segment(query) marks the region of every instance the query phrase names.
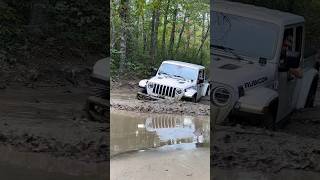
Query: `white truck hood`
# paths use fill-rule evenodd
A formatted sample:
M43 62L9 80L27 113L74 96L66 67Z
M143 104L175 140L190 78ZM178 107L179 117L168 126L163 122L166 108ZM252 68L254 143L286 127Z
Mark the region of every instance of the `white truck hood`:
M228 85L234 88L241 86L245 89L249 89L268 83L274 79L274 73L272 73L273 64L267 63L266 65L262 65L257 62L251 64L245 61L240 61L233 59L229 59L225 58L227 59L215 60L212 64L211 69L213 73L212 79L213 83L219 83Z
M196 85L196 83L195 81L187 80L183 80L179 78L175 78L165 75L158 75L154 77L153 77L147 81L150 82L158 84L167 85L178 88L182 89L186 89L188 88Z

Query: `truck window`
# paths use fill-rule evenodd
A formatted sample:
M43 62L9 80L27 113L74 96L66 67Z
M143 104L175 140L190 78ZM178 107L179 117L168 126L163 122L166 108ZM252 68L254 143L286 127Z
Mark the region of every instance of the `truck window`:
M280 60L280 64L284 64L285 62L285 61L287 54L288 51L292 51L293 47L293 35L294 31L293 28L289 28L285 30L282 43L281 52Z
M198 80L199 78L199 80L203 80L204 78L204 71L203 70L199 70Z
M303 27L301 26L300 26L296 28L296 38L295 51L300 53L300 57L301 56L302 46Z

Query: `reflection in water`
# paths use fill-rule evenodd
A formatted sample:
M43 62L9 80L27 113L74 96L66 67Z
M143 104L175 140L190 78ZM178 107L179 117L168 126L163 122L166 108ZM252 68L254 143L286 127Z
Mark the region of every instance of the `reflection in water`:
M183 149L182 145L186 145L186 148L208 146L210 137L209 139L210 126L208 117L197 118L189 116L161 115L151 114L153 115L135 114L127 114L111 113L111 152L111 156L121 153L145 149L162 147L165 146L180 145L179 147Z

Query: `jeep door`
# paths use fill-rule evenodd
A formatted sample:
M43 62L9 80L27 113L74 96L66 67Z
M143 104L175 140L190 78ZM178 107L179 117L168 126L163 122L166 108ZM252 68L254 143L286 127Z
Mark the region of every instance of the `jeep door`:
M297 101L299 92L298 83L300 80L289 73L289 67L287 67L287 63L285 59L287 55L283 52L282 52L280 56L278 76L279 83L278 86L279 100L277 116L277 121L281 120L291 113L295 109L295 105ZM303 23L298 25L288 26L285 29L283 39L282 49L288 49L292 52L294 52L299 55L297 56L298 60L302 61L303 41ZM285 46L287 46L286 38L288 39L292 39L292 42L289 41L290 47L283 48ZM301 67L302 62L298 65ZM288 38L289 35L293 38Z
M197 85L197 99L200 99L203 94L203 93L205 86L204 87L205 79L205 74L204 69L200 69L198 74Z

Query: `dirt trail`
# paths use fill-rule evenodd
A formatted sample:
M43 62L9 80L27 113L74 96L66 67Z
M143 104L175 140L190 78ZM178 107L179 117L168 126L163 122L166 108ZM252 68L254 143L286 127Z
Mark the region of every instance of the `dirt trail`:
M236 168L255 171L278 173L286 169L292 169L296 170L320 172L320 130L320 114L319 97L320 91L318 90L315 108L306 109L293 113L289 121L283 127L278 129L275 131L271 131L251 126L235 124L228 126L217 126L215 131L212 149L212 158L211 165L215 167L225 169Z
M65 157L70 159L74 159L87 162L97 162L106 161L108 157L108 150L106 134L108 128L105 123L96 123L87 120L83 110L89 90L82 88L63 87L39 88L33 89L24 87L19 85L15 86L14 85L0 91L1 106L0 109L0 144L5 146L8 145L15 147L19 151L47 153L57 157Z
M156 113L179 114L198 116L197 115L205 116L210 114L210 105L208 97L202 98L200 102L196 103L185 101L175 101L159 100L155 102L157 103L151 101L147 101L137 100L136 95L139 90L137 83L132 85L121 86L113 87L111 90L111 97L110 101L111 109L131 111L145 113Z

